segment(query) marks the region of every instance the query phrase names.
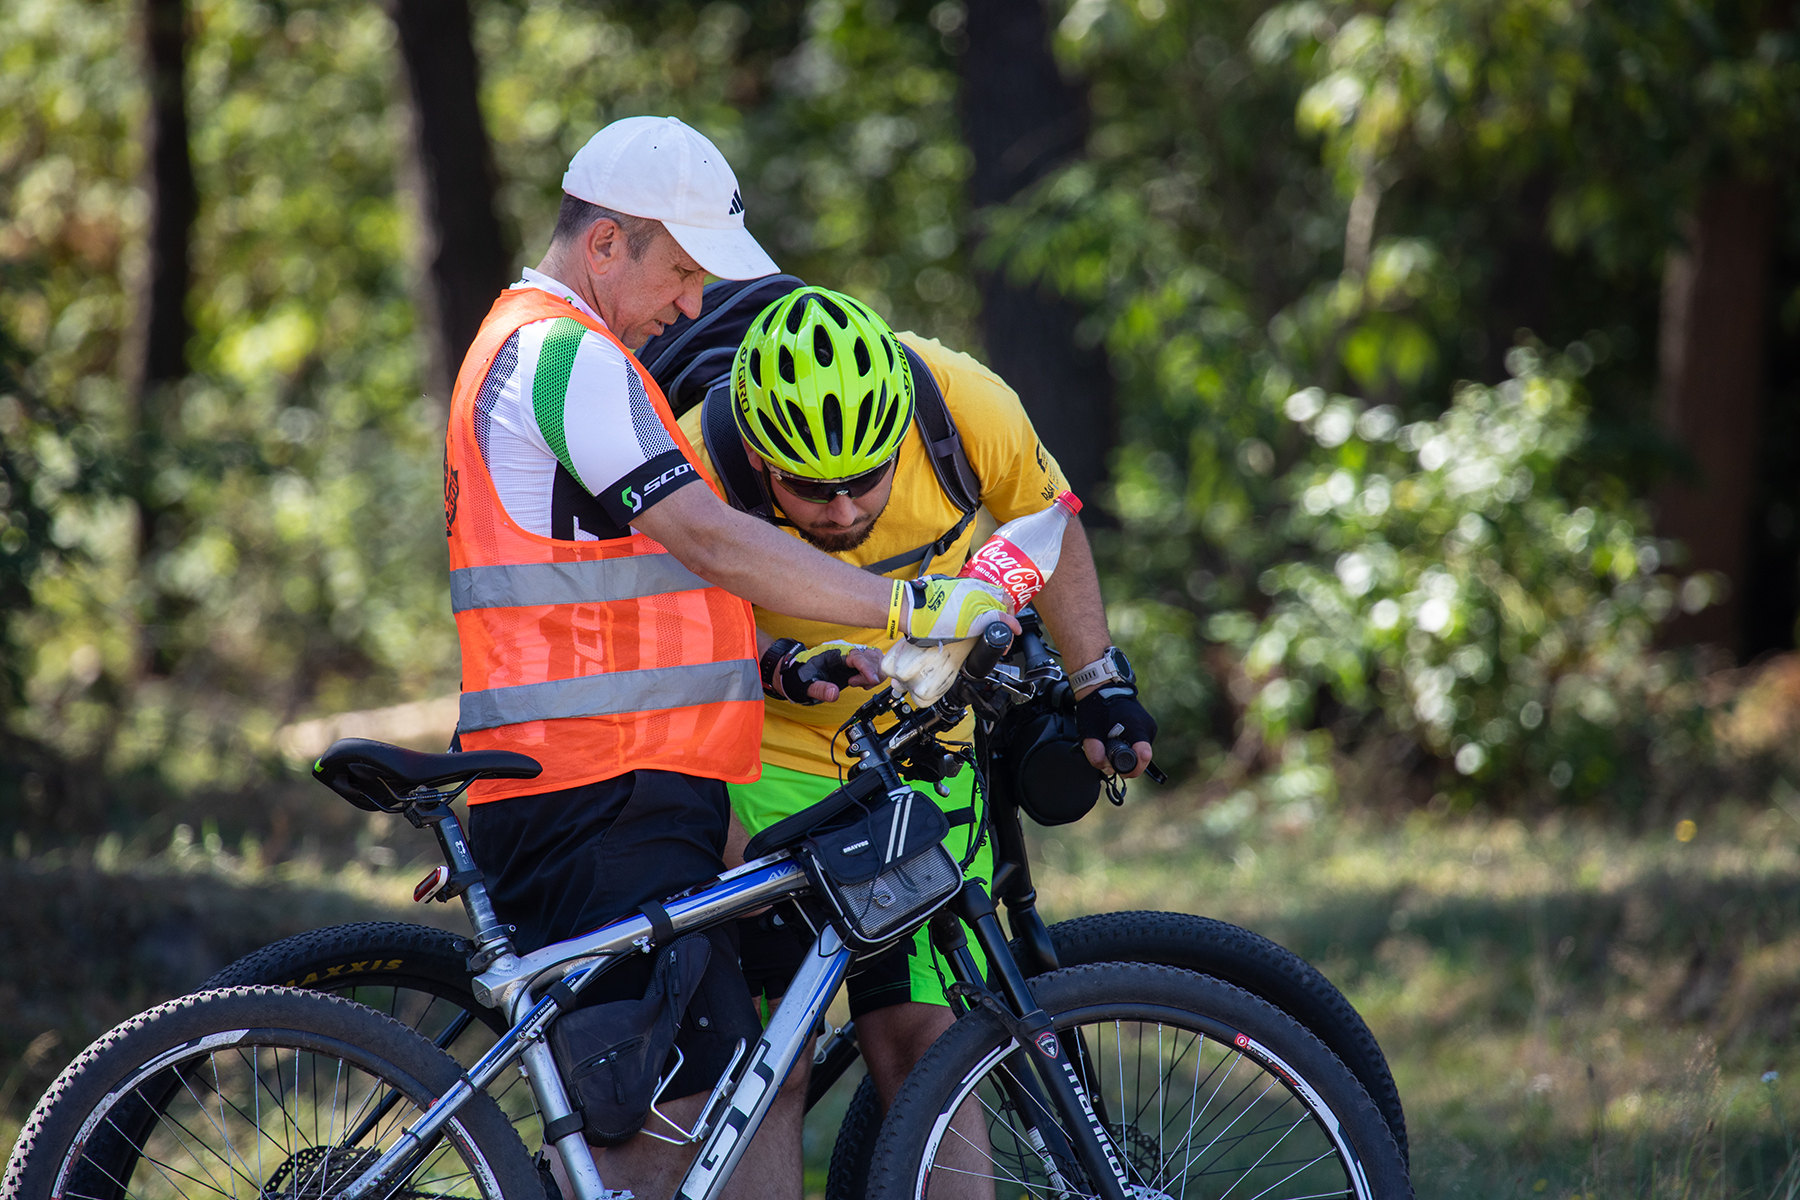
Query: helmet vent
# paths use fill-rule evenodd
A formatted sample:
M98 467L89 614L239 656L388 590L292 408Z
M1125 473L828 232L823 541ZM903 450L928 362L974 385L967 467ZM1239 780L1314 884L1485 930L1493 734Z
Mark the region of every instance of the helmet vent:
M748 361L749 374L751 382L759 386L763 385L762 367L760 349L754 347L750 353Z
M831 366L834 357L833 348L830 338L822 325L814 325L813 349L814 357L820 367L827 368Z
M793 429L800 439L805 443L807 451L816 458L818 454L818 449L802 410L791 401L787 401L786 405Z
M893 432L896 418L901 408L900 404L896 403L884 404L885 412L874 443L877 446L886 445L890 436ZM883 401L887 399L884 393Z
M803 294L799 297L798 303L789 308L784 324L790 334L798 334L808 300L810 296Z
M781 434L766 413L758 411L756 415L763 432L770 444L778 454L790 460L794 460L798 457L790 444Z
M834 320L840 328L848 328L850 322L843 309L826 297L821 295L816 297L818 303Z
M872 362L864 338L858 337L855 342L854 353L859 376L868 374L872 368Z
M826 393L822 405L822 422L828 453L834 456L841 455L843 451L843 421L841 405L836 393Z
M894 339L890 337L885 337L881 339L888 361L888 366L891 371L896 365L893 344Z
M789 384L794 384L798 381L793 356L785 345L780 348L778 356L778 368L781 378Z
M853 446L856 451L860 452L864 449L866 437L874 410L874 391L869 391L863 398L858 407L858 414Z

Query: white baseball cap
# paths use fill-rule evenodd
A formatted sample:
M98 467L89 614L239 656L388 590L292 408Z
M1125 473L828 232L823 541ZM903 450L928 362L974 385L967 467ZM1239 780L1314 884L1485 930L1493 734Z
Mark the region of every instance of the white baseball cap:
M777 273L778 267L744 226L744 208L736 177L723 155L710 140L675 117L638 116L614 121L595 134L573 157L562 181L564 193L623 214L660 221L684 250L706 271L723 279L749 279Z

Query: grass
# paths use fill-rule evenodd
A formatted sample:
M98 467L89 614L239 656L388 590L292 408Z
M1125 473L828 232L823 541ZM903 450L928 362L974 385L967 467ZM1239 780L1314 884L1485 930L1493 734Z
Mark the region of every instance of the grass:
M1071 835L1057 829L1040 838L1039 886L1051 915L1143 907L1171 907L1227 919L1269 935L1321 967L1362 1012L1387 1052L1408 1112L1419 1196L1789 1197L1800 1194L1795 1139L1784 1115L1800 1109L1800 1065L1793 1062L1796 1005L1800 997L1800 825L1781 808L1720 810L1693 828L1630 832L1595 820L1438 819L1421 812L1400 821L1339 817L1302 824L1210 828L1177 798L1092 818Z
M1190 793L1152 800L1137 790L1125 810L1102 809L1078 826L1039 833L1037 881L1049 919L1125 907L1186 910L1230 920L1271 936L1320 966L1363 1012L1388 1054L1409 1114L1417 1192L1424 1197L1800 1197L1796 1005L1800 1005L1800 824L1782 808L1722 807L1690 829L1635 830L1589 818L1510 819L1333 815L1286 823L1195 807ZM316 925L376 916L454 920L454 910L414 908L406 898L419 867L323 866L316 857L276 867L179 832L170 846L132 855L102 846L71 855L0 859L0 962L0 1146L9 1146L30 1105L68 1058L106 1027L265 941ZM816 1191L831 1140L829 1118L809 1129L809 1177ZM401 853L430 853L430 842L405 830Z

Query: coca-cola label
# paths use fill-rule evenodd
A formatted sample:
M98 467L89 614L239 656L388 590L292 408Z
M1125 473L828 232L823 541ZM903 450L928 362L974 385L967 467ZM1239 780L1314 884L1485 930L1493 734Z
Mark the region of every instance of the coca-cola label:
M1035 563L1010 540L995 535L982 545L962 572L965 577L975 578L998 588L1007 595L1016 613L1043 588L1045 580Z

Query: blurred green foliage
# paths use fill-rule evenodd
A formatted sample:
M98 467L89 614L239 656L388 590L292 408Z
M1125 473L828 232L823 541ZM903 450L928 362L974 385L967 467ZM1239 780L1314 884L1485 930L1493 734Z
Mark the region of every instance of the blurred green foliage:
M1057 50L1093 83L1093 153L1006 210L981 215L996 236L985 251L1020 276L1043 278L1090 304L1119 376L1125 443L1113 470L1121 531L1103 548L1117 633L1137 652L1176 752L1226 781L1246 753L1265 765L1264 800L1329 794L1331 749L1394 741L1428 795L1645 799L1664 761L1706 759L1705 727L1687 660L1652 649L1653 627L1680 604L1705 605L1719 581L1668 574L1681 549L1654 541L1638 497L1680 457L1653 432L1654 344L1663 259L1705 183L1734 175L1795 182L1800 58L1778 11L1726 3L1403 0L1381 5L1075 1L1062 9Z
M1121 524L1101 545L1116 626L1141 663L1173 763L1209 769L1246 728L1270 746L1281 796L1329 793L1331 748L1377 732L1407 740L1442 779L1496 796L1543 778L1576 795L1617 795L1652 731L1688 731L1678 668L1646 651L1652 626L1684 594L1634 500L1668 455L1647 429L1659 264L1697 188L1722 171L1793 176L1798 99L1793 28L1723 0L1399 0L1374 8L1316 1L1080 0L1052 5L1058 55L1091 89L1090 154L1002 211L968 211L956 89L966 13L956 0L774 0L767 4L477 0L483 103L502 176L500 209L524 265L543 252L566 159L604 121L638 112L676 113L719 140L742 179L751 225L787 270L858 293L902 326L980 350L971 253L1077 296L1118 372L1122 438L1110 503ZM437 534L441 411L423 396L410 281L415 213L395 183L404 123L391 26L379 6L348 0L192 0L188 101L201 208L194 241L192 377L154 402L163 418L144 441L120 375L148 208L139 180L144 95L126 0L19 0L0 9L0 709L11 761L67 765L60 782L0 771L0 824L87 830L133 817L119 780L140 779L150 798L277 777L274 730L295 718L445 693L456 686L456 653ZM130 480L171 513L154 545L139 547ZM1517 266L1548 262L1537 310L1519 309Z

